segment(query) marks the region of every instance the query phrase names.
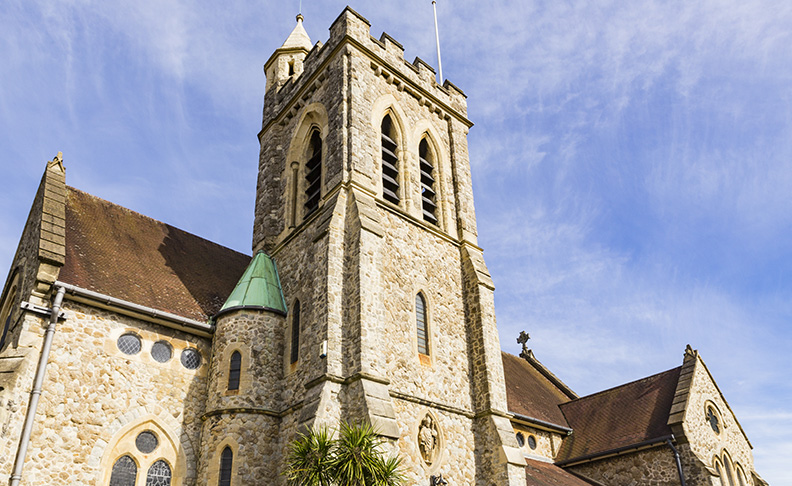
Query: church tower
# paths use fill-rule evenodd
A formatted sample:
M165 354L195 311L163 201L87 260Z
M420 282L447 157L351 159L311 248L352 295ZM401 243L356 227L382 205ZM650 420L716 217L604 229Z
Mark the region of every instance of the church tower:
M437 85L433 68L420 59L406 63L402 46L388 35L372 38L368 21L347 7L331 26L328 43L312 45L299 16L293 33L265 64L266 84L253 241L253 254L270 256L276 263L286 311L260 318L267 330L249 353L271 353L268 369L250 370L268 390L265 407L261 397L238 409L237 413L272 417L268 445L260 441L268 464L282 464L289 443L300 429L317 425L336 427L341 421L370 422L403 458L409 484L427 484L440 474L452 484L525 485L524 461L508 418L502 362L495 320L492 282L478 245L466 135L472 124L467 118L465 95L450 82Z

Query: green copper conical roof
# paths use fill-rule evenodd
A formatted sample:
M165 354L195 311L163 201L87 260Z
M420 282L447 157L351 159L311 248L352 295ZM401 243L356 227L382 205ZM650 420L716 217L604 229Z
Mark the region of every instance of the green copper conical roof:
M274 311L284 314L286 313L286 306L275 262L264 251L259 251L253 258L241 278L221 309L215 317L227 311L243 308L248 308Z

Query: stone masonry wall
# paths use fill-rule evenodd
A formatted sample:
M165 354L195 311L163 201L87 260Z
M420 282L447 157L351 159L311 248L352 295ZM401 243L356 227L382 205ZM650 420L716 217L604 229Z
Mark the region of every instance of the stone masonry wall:
M734 414L715 383L701 358L696 354L696 361L683 424L685 436L694 454L714 472L714 459L716 454L723 460L724 451L735 465L739 465L746 475L746 483L751 484L750 471L754 470L752 448ZM707 418L707 406L713 406L718 417L720 433L714 431Z
M677 468L673 453L666 444L661 446L572 466L566 468L579 475L591 479L604 486L678 486L680 482ZM698 461L687 446L683 445L676 445L681 457L686 484L690 486L711 486L710 477L703 464Z
M106 457L119 441L126 441L133 455L141 456L141 462L156 460L157 450L145 458L133 448L134 438L122 437L124 431L133 428L136 422L150 422L167 437L159 437L161 444L168 440L175 443L177 457L165 457L179 477L173 486L195 484L196 454L206 391L206 372L209 359L209 342L205 339L66 300L63 309L67 319L59 324L55 335L49 364L26 462L22 485L104 485L109 478L109 470L117 457ZM123 354L117 347L117 337L126 332L134 332L142 338L142 352L132 356ZM180 363L180 352L187 347L195 347L202 355L202 365L195 371L185 369ZM151 344L162 339L173 347L173 357L166 363L156 362L150 355Z

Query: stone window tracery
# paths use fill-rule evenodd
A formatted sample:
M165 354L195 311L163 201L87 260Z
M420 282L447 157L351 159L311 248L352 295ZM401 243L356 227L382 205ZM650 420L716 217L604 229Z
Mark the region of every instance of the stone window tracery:
M400 200L399 191L399 166L397 154L398 146L396 141L395 131L393 125L393 121L390 115L386 115L383 119L381 126L382 168L383 198L392 203L398 205Z
M170 466L163 460L158 460L149 468L147 476L146 486L170 486L172 475Z
M241 355L239 351L234 351L231 356L229 364L228 387L228 391L235 390L239 390L240 383L241 369L241 363L242 359Z
M419 354L429 355L429 343L428 322L426 308L426 302L424 296L419 292L416 296L415 306L416 310L416 319L417 341L418 350Z

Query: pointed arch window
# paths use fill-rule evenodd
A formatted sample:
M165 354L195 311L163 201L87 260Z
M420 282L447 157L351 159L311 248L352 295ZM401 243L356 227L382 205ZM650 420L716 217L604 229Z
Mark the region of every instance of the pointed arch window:
M130 455L124 455L117 460L113 466L109 486L135 486L137 475L137 465Z
M398 146L395 140L393 122L390 115L386 115L383 119L381 126L382 164L383 198L394 204L399 204L398 161L396 154Z
M435 225L439 222L436 216L437 205L436 207L436 199L434 171L434 160L435 158L430 150L428 142L425 136L419 144L419 157L422 207L423 219Z
M417 337L418 353L425 355L429 355L428 336L428 325L426 307L426 302L424 297L420 292L416 296L416 300L415 304L416 308L416 317Z
M230 447L226 446L222 451L221 455L218 486L231 486L231 482L233 461L233 453Z
M239 351L234 351L231 356L229 365L228 384L228 390L239 390L240 383L241 367L241 363L242 359L241 355Z
M290 363L293 364L297 362L299 358L299 349L300 327L300 302L295 300L293 311L291 333L290 359Z
M321 189L322 161L322 141L319 130L312 130L310 138L308 156L305 175L307 183L305 191L306 201L304 205L305 210L304 214L306 218L317 209L319 204Z
M146 486L170 486L172 475L170 466L163 460L158 460L149 468L146 482Z

